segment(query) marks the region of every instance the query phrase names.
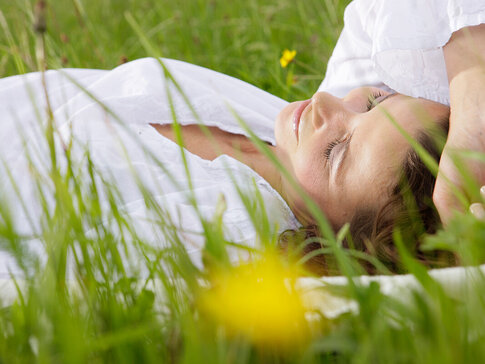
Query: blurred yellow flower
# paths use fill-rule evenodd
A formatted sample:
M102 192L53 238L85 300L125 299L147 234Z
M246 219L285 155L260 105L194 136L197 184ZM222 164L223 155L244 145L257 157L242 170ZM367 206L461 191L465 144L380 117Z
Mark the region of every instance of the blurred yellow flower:
M285 49L281 58L280 59L280 64L282 68L286 68L290 62L292 62L297 53L296 50L291 50Z
M256 344L266 346L275 346L287 349L297 347L306 342L309 336L309 325L305 318L305 313L300 294L295 288L296 269L284 265L276 255L269 255L259 261L223 272L214 277L214 288L204 291L200 297L200 305L201 309L212 316L216 321L225 326L230 334L241 334Z

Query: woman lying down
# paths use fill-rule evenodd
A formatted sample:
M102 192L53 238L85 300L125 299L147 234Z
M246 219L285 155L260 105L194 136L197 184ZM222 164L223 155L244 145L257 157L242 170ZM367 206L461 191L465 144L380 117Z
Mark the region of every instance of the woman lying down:
M364 1L355 1L347 10L346 25L328 66L326 77L320 89L311 99L290 104L237 79L193 65L171 60L163 61L183 92L166 79L157 60L147 59L130 62L111 71L89 70L49 71L45 76L49 107L55 124L54 141L59 168L65 172L69 167L64 156L67 149L74 164L88 181L94 170L94 181L114 186L117 192L116 206L126 219L133 222L138 240L149 243L155 258L159 248L168 249L173 241L181 242L196 267L202 264L205 222L222 216L224 238L246 248L230 248L229 253L232 261L247 257L247 249L256 247L266 228L279 235L283 248L295 239L318 234L314 217L290 180L294 180L322 211L335 231L349 222L354 248L372 252L394 267L395 257L391 235L395 225L412 227L417 218L417 233L434 231L439 220L431 201L435 179L404 135L412 137L438 162L440 153L432 136L437 130L447 131L448 126L447 81L443 61L431 53L422 53L431 57L420 90L406 82L387 61L394 60L391 48L383 59L371 56L371 38L363 40L358 8ZM2 122L0 179L2 191L2 206L8 206L13 228L25 241L21 244L43 256L46 244L38 238L45 227L45 217L55 212L54 185L49 180L49 161L53 159L43 134L49 119L44 113L47 103L40 73L0 80ZM23 272L14 257L17 247L6 246L0 256L0 274L4 276ZM264 142L290 175L288 179L253 142L238 120L243 120L257 137ZM101 188L96 195L100 202L100 225L115 225L109 217L113 204L112 196ZM327 271L325 256L312 261L312 268L320 274ZM131 248L126 253L131 265L148 254ZM175 118L180 125L184 149L182 153L172 123ZM367 53L352 55L352 42L357 42ZM210 137L197 126L200 121L212 132ZM410 84L414 81L412 73L406 73ZM245 196L258 196L249 203ZM305 234L291 234L299 230Z
M211 138L205 135L183 99L171 88L177 120L181 123L182 135L192 186L185 171L183 158L172 127L172 116L159 63L152 59L143 59L119 67L112 71L67 70L62 72L48 72L46 81L57 130L56 139L59 164L64 164L63 150L72 140L71 159L82 166L88 151L96 172L119 191L121 210L134 221L139 235L156 246L164 248L160 225L176 226L182 242L195 263L200 265L204 241L201 217L211 221L223 194L226 206L223 215L226 239L255 248L260 222L251 219L238 188L247 195L253 195L255 186L265 202L258 215L266 215L275 233L313 226L315 222L302 198L278 169L253 143L228 109L228 104L268 146L284 167L320 208L336 231L350 221L355 246L363 248L368 239L377 250L391 243L390 228L407 213L401 196L402 188L409 188L415 197L418 211L430 232L439 221L429 203L435 180L406 139L390 120L389 116L408 134L417 140L437 159L439 155L423 119L432 122L444 130L447 126L448 107L433 101L415 98L370 87L356 88L341 99L325 92L318 92L311 99L290 104L238 80L192 65L176 61L164 60L174 78L178 80L200 119L211 131ZM39 73L2 80L2 114L8 117L2 124L2 157L8 170L1 173L3 194L12 210L16 228L20 235L38 234L42 228L42 211L36 183L43 179L48 180L49 152L33 107L43 102L40 95L32 106L27 92L42 95ZM170 221L163 222L147 206L138 181L142 183ZM1 265L4 275L12 268L5 251ZM101 194L102 207L109 210L109 196ZM96 100L73 84L73 80L85 86ZM245 250L232 249L233 260L237 260ZM106 112L100 104L120 116L120 120ZM194 194L198 212L190 202L191 190ZM90 178L87 169L80 178ZM16 182L17 193L11 184L12 179Z

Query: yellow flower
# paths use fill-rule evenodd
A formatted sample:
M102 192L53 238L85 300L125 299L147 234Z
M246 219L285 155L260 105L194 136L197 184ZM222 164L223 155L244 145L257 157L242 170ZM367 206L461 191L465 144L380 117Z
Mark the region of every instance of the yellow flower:
M309 336L309 325L305 318L305 313L300 294L295 288L296 269L284 265L277 255L269 255L259 261L223 272L214 277L214 287L202 293L199 301L201 309L225 327L230 334L242 335L258 345L277 347L288 349L297 347L306 342Z
M285 49L281 58L280 59L280 63L282 68L286 68L290 62L292 62L297 53L296 50L291 50Z

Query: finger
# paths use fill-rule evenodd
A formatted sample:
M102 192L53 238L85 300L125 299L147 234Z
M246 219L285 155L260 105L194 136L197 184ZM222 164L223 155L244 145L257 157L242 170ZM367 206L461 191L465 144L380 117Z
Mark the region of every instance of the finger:
M485 219L485 209L482 203L474 203L470 205L470 211L476 218L481 219Z

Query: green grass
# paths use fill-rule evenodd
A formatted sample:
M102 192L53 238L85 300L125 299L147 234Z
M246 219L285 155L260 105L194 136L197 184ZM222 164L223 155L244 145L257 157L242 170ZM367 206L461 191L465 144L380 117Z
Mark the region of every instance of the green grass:
M164 57L177 59L201 65L242 79L283 98L298 99L311 95L321 81L325 70L325 66L342 27L342 14L347 1L328 0L295 2L291 1L266 1L244 0L222 1L173 0L108 0L96 1L65 0L49 2L47 14L48 30L46 41L48 45L48 65L53 66L110 69L125 61L149 56L125 18L125 12L129 12L138 22L149 39ZM5 15L15 47L9 46L7 32L0 32L0 77L19 73L13 58L17 56L26 71L36 71L37 67L34 54L33 18L32 1L18 0L2 3L0 9ZM286 71L279 66L279 59L284 48L298 50L294 72L296 85L288 85L286 81Z
M414 292L406 303L381 294L375 284L364 286L351 284L339 294L355 299L359 311L329 319L316 315L309 328L302 329L292 317L286 317L289 326L277 323L282 332L272 332L286 344L271 344L271 329L263 344L231 328L232 323L212 315L201 303L204 296L220 289L221 309L230 302L255 330L260 323L251 321L250 314L224 294L224 283L235 277L248 280L247 291L231 293L257 297L252 274L228 268L221 237L220 216L205 222L206 253L213 263L208 270L199 271L192 267L178 240L167 225L163 209L145 193L146 203L157 217L156 225L172 244L172 250L157 251L144 244L119 208L116 188L97 181L95 168L88 157L82 166L83 173L73 165L62 172L53 159L49 180L55 188L51 192L56 203L55 212L43 217L42 241L49 255L49 262L45 268L36 267L34 258L25 255L22 248L28 242L13 229L7 207L0 202L0 248L12 252L31 272L25 281L19 281L20 297L15 303L0 310L0 363L372 363L476 363L485 361L485 303L484 296L485 280L481 275L453 296L448 295L405 250L398 233L395 238L405 266L420 283L420 291ZM201 65L242 79L290 101L308 97L315 91L323 76L325 67L341 28L343 10L347 2L335 0L275 1L235 0L230 1L174 0L61 0L48 2L46 19L49 28L45 36L48 68L73 67L112 69L123 61L159 54ZM34 2L26 0L2 2L0 9L6 20L0 33L0 77L39 70L35 54L38 39L34 31ZM454 220L447 229L426 240L429 249L440 248L456 252L464 264L479 264L485 262L485 223L467 215ZM143 263L151 273L149 279L140 279L129 271L123 258L131 242L146 255ZM266 315L288 304L277 285L264 287L274 294ZM284 48L297 49L296 61L286 69L280 68L279 59ZM335 246L343 271L354 272L351 254ZM70 259L76 273L74 281L66 280L66 268ZM259 235L266 243L274 240L264 223ZM99 205L99 193L106 192L110 203L108 208ZM103 219L111 220L115 226L99 223ZM248 206L258 198L247 196ZM263 222L254 209L253 217ZM214 290L206 290L209 282Z

